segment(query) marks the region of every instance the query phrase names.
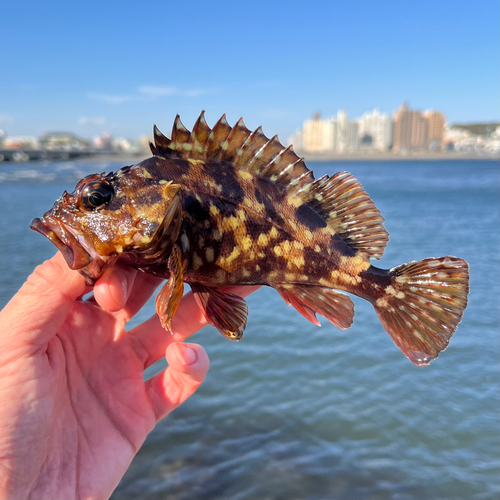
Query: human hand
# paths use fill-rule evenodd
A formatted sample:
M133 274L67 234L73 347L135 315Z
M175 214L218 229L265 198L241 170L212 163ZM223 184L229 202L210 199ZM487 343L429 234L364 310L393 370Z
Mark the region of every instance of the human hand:
M0 400L0 498L70 499L109 497L154 425L193 394L206 375L209 366L208 357L201 346L181 342L207 324L191 293L184 297L174 319L172 335L163 330L156 315L128 332L124 327L152 295L160 280L127 267L116 266L104 274L94 286L94 298L84 301L80 298L90 291L81 275L69 269L59 253L55 257L39 266L0 314ZM144 370L163 356L165 352L169 367L145 382L143 378ZM230 291L244 296L257 287L234 287Z

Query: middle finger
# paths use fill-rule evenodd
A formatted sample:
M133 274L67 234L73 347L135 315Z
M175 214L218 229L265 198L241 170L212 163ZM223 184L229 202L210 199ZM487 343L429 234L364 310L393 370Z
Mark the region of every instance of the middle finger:
M153 316L143 323L134 328L128 332L129 337L139 358L144 362L145 369L159 359L164 357L166 349L170 343L183 341L206 326L207 322L194 297L193 292L189 292L183 297L180 305L174 317L171 333L165 330L161 325L157 315ZM247 296L260 287L258 286L239 286L237 287L227 287L227 291L243 297Z

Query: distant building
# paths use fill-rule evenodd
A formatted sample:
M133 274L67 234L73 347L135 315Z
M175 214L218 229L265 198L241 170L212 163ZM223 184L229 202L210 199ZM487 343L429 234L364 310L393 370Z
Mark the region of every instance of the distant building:
M389 115L380 113L380 112L377 108L372 112L363 114L359 121L359 128L358 132L361 144L361 146L381 151L386 151L390 149L392 145L392 137L393 129L392 120Z
M50 132L43 135L40 139L40 144L43 149L50 150L82 150L90 147L90 142L84 140L79 138L73 134L68 132Z
M429 145L429 123L422 115L420 111L414 110L409 110L405 102L395 113L394 116L393 151L398 152L423 149L427 149Z
M336 117L332 117L325 119L321 119L319 113L314 114L311 120L305 120L303 127L303 131L301 136L297 136L297 132L291 140L299 137L301 144L299 145L294 143L297 149L301 149L305 152L324 153L348 153L357 150L359 146L358 122L349 120L347 114L344 110L339 110Z
M39 146L39 142L37 138L32 136L9 136L4 139L2 146L6 149L37 149Z
M359 145L358 126L357 122L349 120L347 114L344 110L339 110L337 114L337 118L336 151L339 153L343 153L352 152L358 149Z
M423 113L423 117L427 120L428 126L428 141L430 146L434 145L440 148L443 142L444 137L445 125L446 121L444 116L441 112L432 110L428 110Z
M111 152L115 150L113 145L114 141L114 137L110 134L106 132L94 137L93 140L94 146L101 151L106 152Z
M131 140L126 138L116 138L113 143L113 148L116 152L121 153L125 153L135 155L143 154L144 150L140 141Z
M452 150L459 151L469 147L474 147L477 141L477 136L472 134L467 130L452 128L451 129L447 124L444 129L443 138L444 147L448 150Z
M490 135L486 141L485 148L487 152L498 155L500 154L500 126L497 126L495 130Z
M443 141L443 148L449 151L454 151L464 153L478 153L482 155L493 155L497 157L500 153L500 126L487 135L476 134L472 131L485 131L484 124L471 124L467 126L455 125L450 128L447 123L444 128Z
M315 113L312 119L304 121L302 144L304 151L313 152L333 152L336 148L336 134L337 126L335 121L332 117L321 121L319 113Z

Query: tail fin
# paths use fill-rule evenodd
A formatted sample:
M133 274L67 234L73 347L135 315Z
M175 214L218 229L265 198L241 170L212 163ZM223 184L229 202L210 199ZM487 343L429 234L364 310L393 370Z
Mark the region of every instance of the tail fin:
M467 298L469 290L469 268L466 261L453 257L444 257L440 258L430 258L401 265L390 269L391 284L385 288L385 294L376 299L374 306L380 321L395 343L413 363L420 366L428 364L446 348L460 321L467 304Z

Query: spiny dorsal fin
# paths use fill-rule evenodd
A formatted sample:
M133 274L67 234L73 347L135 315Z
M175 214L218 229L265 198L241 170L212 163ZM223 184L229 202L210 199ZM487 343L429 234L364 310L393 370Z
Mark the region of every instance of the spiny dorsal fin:
M239 167L268 178L286 186L295 180L300 188L304 183L311 182L314 178L302 159L294 153L292 146L285 148L279 141L277 135L271 139L267 138L260 127L252 132L247 128L241 118L233 128L227 123L226 116L222 116L211 130L207 124L202 111L191 133L186 129L177 114L174 123L171 140L165 136L154 126L154 143L151 147L153 154L180 156L186 158L218 159L230 162Z
M198 118L194 126L190 136L189 143L192 147L191 152L192 157L196 159L205 157L205 147L211 130L206 122L203 111Z
M242 145L246 143L247 138L251 135L251 132L245 125L241 117L236 124L232 129L226 139L225 149L222 149L219 156L221 160L230 161L234 161L234 160L242 150Z
M159 155L172 153L171 144L171 140L164 136L155 124L153 128L154 141L154 145L150 143L150 149L154 155Z
M206 146L205 155L206 158L219 158L222 153L225 148L226 150L228 144L226 140L229 135L231 128L226 119L225 113L218 121L213 128L209 134Z
M187 143L188 145L191 134L185 127L182 123L179 115L176 115L172 131L172 143L170 147L180 151L186 150L189 154L189 149L184 147Z
M251 171L259 172L262 175L264 168L270 166L269 158L276 158L284 149L283 145L280 143L277 134L272 139L268 140L263 146L250 160L247 166L247 168Z
M155 144L150 146L154 155L170 155L196 159L216 159L229 162L240 168L269 179L273 182L283 185L319 213L344 241L360 256L370 259L380 259L388 241L388 235L383 225L384 219L358 181L347 172L338 173L331 177L327 176L315 179L312 172L306 167L303 158L299 158L294 152L292 146L285 148L279 141L277 135L270 139L265 136L261 127L252 132L246 127L241 118L233 128L228 123L224 114L211 130L207 124L202 111L191 133L186 129L177 114L174 123L171 141L154 126Z
M250 165L252 161L259 153L262 148L269 140L262 131L262 127L259 126L256 130L251 133L242 145L236 156L234 160L235 165L245 168Z

